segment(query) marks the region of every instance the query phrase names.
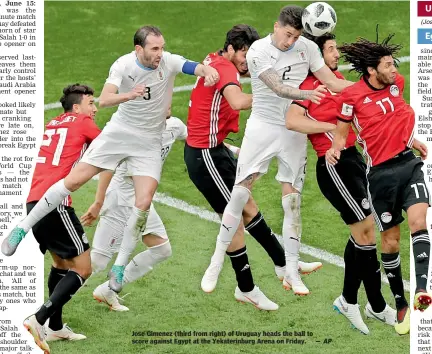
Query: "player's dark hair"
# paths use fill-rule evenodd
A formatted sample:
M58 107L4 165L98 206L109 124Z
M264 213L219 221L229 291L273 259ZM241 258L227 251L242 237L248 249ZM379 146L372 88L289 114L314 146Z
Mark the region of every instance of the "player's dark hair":
M393 38L394 34L390 34L380 43L375 43L363 38L359 38L355 43L345 43L341 46L337 48L342 52L342 58L354 67L349 71L355 71L363 75L368 75L368 67L377 68L382 58L386 56L392 56L395 60L396 65L399 61L394 57L403 46L396 44L389 44L389 41Z
M297 30L299 30L303 29L302 20L302 14L304 10L302 7L292 5L288 5L288 6L283 7L280 12L278 19L278 22L283 26L290 26Z
M226 52L229 45L233 45L232 46L235 52L236 51L249 48L253 42L259 39L260 37L256 29L248 25L242 24L237 24L232 29L227 32L226 36L226 40L222 51Z
M138 45L142 47L146 46L146 40L147 38L150 34L158 37L163 35L162 34L159 28L155 26L147 25L149 26L144 26L138 29L135 34L134 37L134 45Z
M77 83L78 84L69 85L63 89L63 96L59 99L62 105L65 112L71 112L74 104L80 104L82 101L84 95L89 95L94 96L94 91L91 87Z
M310 34L306 32L304 32L303 35L305 37L308 39L309 39L317 44L322 54L323 52L325 43L329 40L335 40L336 38L336 36L332 33L327 33L321 36L317 37L313 36Z

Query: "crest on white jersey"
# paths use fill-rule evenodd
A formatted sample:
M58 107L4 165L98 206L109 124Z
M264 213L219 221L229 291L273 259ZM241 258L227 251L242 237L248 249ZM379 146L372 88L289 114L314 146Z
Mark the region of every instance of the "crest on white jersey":
M256 70L257 68L258 70L259 62L259 58L255 57L253 59L252 57L252 62Z
M164 74L162 69L159 69L158 72L158 76L161 82L162 81L164 80Z
M300 60L306 62L304 61L308 61L307 60L306 52L303 50L299 50L298 52L299 58Z
M390 92L392 96L393 95L395 97L399 96L399 89L396 85L392 85L390 88Z

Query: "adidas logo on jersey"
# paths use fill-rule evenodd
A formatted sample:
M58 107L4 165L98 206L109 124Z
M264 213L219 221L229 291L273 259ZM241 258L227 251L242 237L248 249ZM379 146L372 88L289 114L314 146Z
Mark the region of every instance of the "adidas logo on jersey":
M366 97L363 102L363 104L366 104L372 102L372 100L368 97Z
M424 252L420 254L415 258L422 259L428 258L428 255Z
M388 273L387 276L389 278L395 278L395 275L391 274L393 273Z

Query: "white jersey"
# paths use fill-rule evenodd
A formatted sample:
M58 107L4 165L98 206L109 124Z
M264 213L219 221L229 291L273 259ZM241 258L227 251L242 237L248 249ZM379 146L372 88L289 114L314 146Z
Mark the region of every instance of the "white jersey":
M137 133L161 133L165 126L166 113L171 103L175 76L181 72L186 59L178 55L175 55L168 52L163 52L162 58L158 67L154 70L143 66L138 60L134 51L119 58L111 67L106 83L114 85L118 87L118 93L129 93L136 85L145 85L144 96L119 104L118 108L112 117L111 121L122 126L131 128L135 132L139 129Z
M135 200L135 194L132 180L127 170L127 163L123 161L117 168L106 192L107 193L113 190L117 190L118 200L118 205L133 207ZM162 147L161 151L162 161L165 161L170 151L172 146L176 140L185 140L187 136L187 126L178 118L172 117L166 120L166 127L162 135Z
M266 37L256 41L252 44L246 56L249 70L251 75L251 80L253 99L251 119L258 119L272 124L285 125L285 112L293 100L278 97L265 83L258 78L261 73L271 68L275 69L282 79L284 84L297 89L307 76L309 71L315 72L324 66L325 62L317 45L313 42L301 36L288 51L282 51L276 48L271 42L271 34Z

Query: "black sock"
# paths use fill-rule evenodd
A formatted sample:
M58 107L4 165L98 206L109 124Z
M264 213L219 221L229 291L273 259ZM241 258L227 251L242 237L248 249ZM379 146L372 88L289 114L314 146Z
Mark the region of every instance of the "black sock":
M40 308L35 315L37 320L39 324L43 325L53 314L64 306L71 298L82 285L84 283L84 279L80 275L73 271L69 270L67 274L58 283L49 299Z
M259 211L258 213L245 228L256 240L264 249L268 254L271 258L275 266L284 267L286 264L284 251L282 247L270 228L266 223L261 213Z
M345 272L344 275L344 282L342 294L346 301L350 304L357 304L357 297L361 282L357 272L357 266L355 260L355 249L354 240L351 235L347 243L344 253Z
M69 270L59 269L52 266L48 279L49 296L51 296L55 288L60 281L64 278L68 271ZM49 319L49 328L55 331L59 330L63 328L62 315L62 308L61 308L53 314Z
M427 281L429 269L430 245L428 230L424 229L416 232L411 235L412 239L413 251L415 263L416 283L416 290L427 290Z
M243 292L248 292L252 291L255 287L247 255L246 246L240 249L233 252L226 252L230 258L232 263L232 266L235 272L238 285L239 289Z
M367 296L367 298L374 312L379 313L385 309L386 303L381 292L381 279L380 264L377 257L376 245L361 245L355 244L356 260L360 278L363 282Z
M399 252L389 254L383 253L382 252L381 257L382 263L390 285L391 290L394 296L397 310L399 310L407 306L408 306L407 300L405 298L400 260Z

